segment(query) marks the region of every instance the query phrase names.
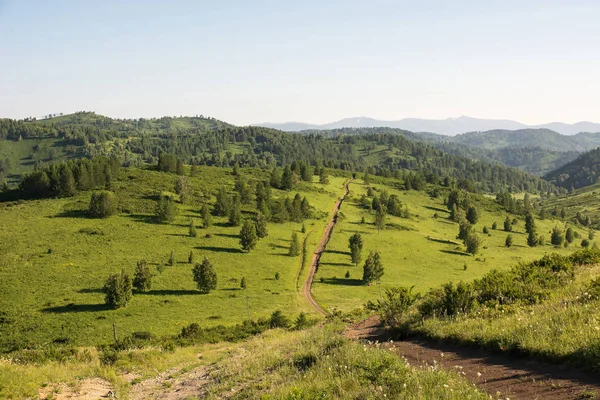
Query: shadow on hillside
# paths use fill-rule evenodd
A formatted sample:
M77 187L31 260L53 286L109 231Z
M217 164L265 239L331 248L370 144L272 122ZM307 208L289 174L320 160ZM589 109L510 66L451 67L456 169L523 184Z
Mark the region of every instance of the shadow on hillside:
M319 264L321 265L336 266L341 266L352 267L353 265L349 263L345 263L329 262L323 262Z
M441 208L429 206L422 206L425 208L433 211L449 213L449 210Z
M460 245L460 243L458 242L446 239L440 239L429 237L427 237L427 240L432 241L437 243L453 245Z
M283 249L289 249L289 246L286 246L273 243L270 243L269 245L271 249L278 249L276 248Z
M328 284L334 285L353 286L360 286L365 285L363 281L358 279L332 278L326 278L323 283Z
M215 252L234 253L243 253L242 249L234 248L221 247L211 246L198 246L197 249L200 250L211 251Z
M470 257L471 255L472 254L468 254L470 253L454 250L441 250L439 251L448 254L457 255L466 256Z
M350 254L350 252L335 250L326 250L322 253L337 254L349 256Z
M239 237L239 235L235 234L217 233L215 233L214 236L224 237L238 239Z
M189 290L183 289L175 290L165 289L163 290L152 290L145 292L136 292L136 294L143 295L151 295L166 296L189 295L200 295L205 293L195 290Z
M92 312L105 311L113 309L113 307L103 303L99 304L75 304L71 303L63 306L48 307L41 310L42 312L47 313L55 313L62 314L60 313L81 312Z
M134 214L129 214L128 217L136 221L137 222L142 222L150 224L160 224L160 223L154 215Z
M171 234L167 234L167 236L180 237L190 237L190 235L189 234L173 233L169 233Z
M85 294L100 293L104 293L103 289L101 288L84 288L77 291L79 293Z
M53 216L50 216L47 218L89 218L88 211L86 210L65 210Z

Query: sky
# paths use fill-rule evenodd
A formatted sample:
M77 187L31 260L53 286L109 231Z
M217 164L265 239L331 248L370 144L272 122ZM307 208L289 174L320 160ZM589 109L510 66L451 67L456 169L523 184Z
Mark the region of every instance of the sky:
M129 0L69 1L0 0L0 117L19 118L85 110L120 118L191 115L202 114L240 125L265 122L302 121L312 123L325 123L348 117L367 116L380 119L471 117L515 120L532 125L550 122L600 121L600 1L573 0L379 1L328 0L180 1Z

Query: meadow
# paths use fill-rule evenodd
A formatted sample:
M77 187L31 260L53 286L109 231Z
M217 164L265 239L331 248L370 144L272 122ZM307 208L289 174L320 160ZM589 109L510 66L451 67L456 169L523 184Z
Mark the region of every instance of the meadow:
M545 237L545 246L528 247L523 218L519 218L511 233L514 243L509 249L504 246L507 233L502 230L506 216L515 217L505 211L492 199L485 196L471 196L481 215L474 229L483 241L476 256L466 253L462 241L456 238L459 229L458 224L449 219L449 213L444 203L444 193L435 199L424 191L407 191L398 189L398 180L378 178L367 186L360 178L350 184L350 195L341 207L341 214L331 239L321 259L321 263L313 285L313 297L326 309L337 308L345 312L360 307L370 300L375 301L389 288L397 286L415 287L414 291L421 293L447 282L470 281L479 278L492 269L506 269L520 262L537 259L548 253L568 254L580 247L581 239L576 239L569 248L556 248L550 244L550 232L554 226L565 228L565 223L559 220L536 220L537 232ZM374 225L374 211L361 208L359 201L361 195L366 194L369 185L379 194L382 189L397 196L408 208L411 218L403 218L387 215L387 227L379 233ZM380 286L376 284L369 286L362 284L363 263L370 250L380 252L385 271ZM351 263L348 240L355 233L362 234L364 245L361 263L357 266ZM573 225L574 230L582 237L587 237L587 230ZM497 225L496 231L491 228L495 221ZM488 234L483 233L484 226L488 228ZM348 271L351 278L344 278Z
M119 200L120 213L107 219L90 219L85 215L92 193L86 191L71 198L38 200L4 204L0 209L0 281L4 282L0 290L0 347L3 351L54 342L81 345L94 345L112 339L114 322L120 338L134 331L148 331L156 335L175 334L185 325L196 322L203 326L228 325L267 316L278 308L291 315L310 309L297 290L301 257L289 257L287 253L292 232L296 232L303 241L302 223L268 223L269 234L249 254L241 251L238 235L241 227L230 227L224 217L213 217L213 225L205 229L201 227L200 204L204 201L214 202L213 193L221 186L233 189L232 169L201 167L198 176L189 178L194 194L190 204L181 205L178 219L172 224L157 224L153 215L158 194L174 191L177 175L148 170L122 169L120 178L110 187ZM344 177L331 177L328 185L300 183L291 193L274 190L273 197L299 194L308 196L318 218L306 220L307 249L315 247L336 199L343 193ZM107 277L124 269L132 276L137 262L146 259L154 273L152 290L136 294L127 307L115 310L105 306L102 288ZM218 276L218 289L204 295L196 290L188 257L191 250L197 263L206 255L213 264ZM243 170L246 179L268 179L268 170ZM189 219L193 220L199 232L195 239L188 235ZM174 266L166 265L173 249L175 256ZM243 206L242 210L249 218L252 206ZM242 290L239 285L242 277L246 278L247 288Z

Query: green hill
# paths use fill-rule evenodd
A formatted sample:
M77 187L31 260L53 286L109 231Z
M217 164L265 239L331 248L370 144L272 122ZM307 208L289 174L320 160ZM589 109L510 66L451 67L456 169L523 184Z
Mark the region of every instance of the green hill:
M558 185L568 189L576 189L595 184L599 181L600 165L600 147L581 155L573 161L551 172L544 178Z

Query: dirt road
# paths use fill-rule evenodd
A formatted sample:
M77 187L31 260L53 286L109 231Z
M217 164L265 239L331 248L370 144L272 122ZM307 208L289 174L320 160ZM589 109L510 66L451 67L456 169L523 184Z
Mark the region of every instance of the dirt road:
M341 205L344 200L349 193L349 185L352 181L352 178L344 184L345 192L342 197L339 198L335 204L331 218L313 255L308 275L302 289L304 297L317 313L324 315L328 315L313 298L311 292L314 276L318 267L321 256L331 236L333 228L335 225Z

